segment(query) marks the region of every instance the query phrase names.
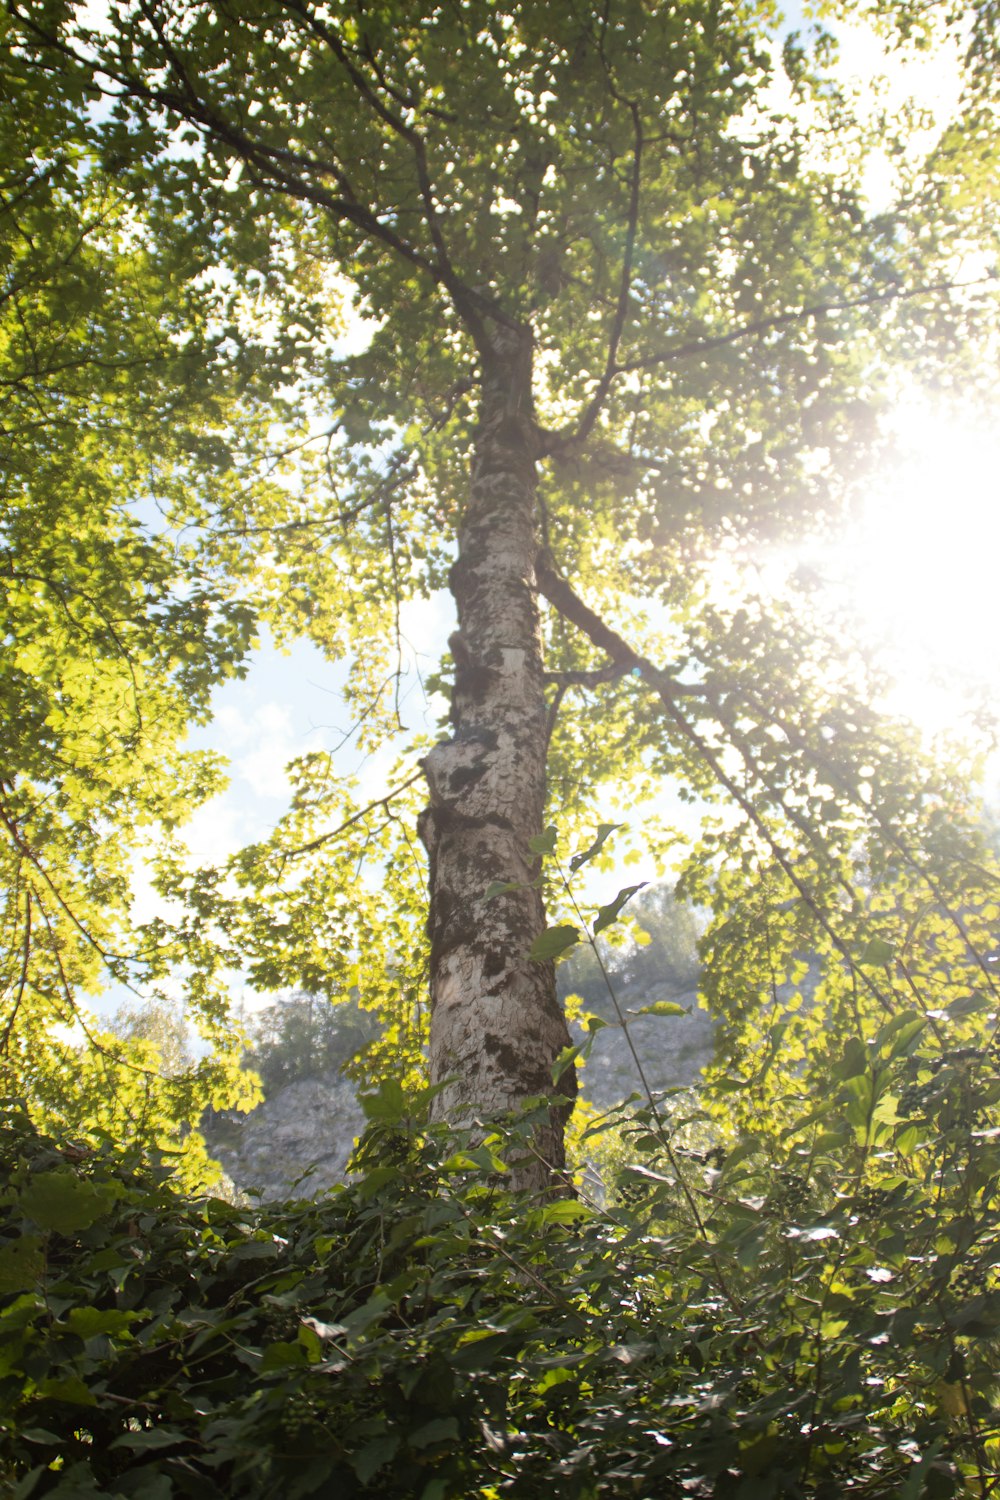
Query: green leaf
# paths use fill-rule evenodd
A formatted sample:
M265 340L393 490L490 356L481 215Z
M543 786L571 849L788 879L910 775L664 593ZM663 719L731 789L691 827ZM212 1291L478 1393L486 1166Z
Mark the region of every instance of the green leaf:
M541 834L533 836L528 840L530 852L543 856L554 854L557 840L557 828L552 824Z
M39 1394L50 1399L76 1405L92 1407L98 1404L95 1396L79 1377L74 1374L63 1377L54 1377L43 1380L38 1387Z
M545 1224L569 1224L593 1218L593 1210L583 1203L574 1199L559 1199L544 1206L540 1211L540 1223Z
M635 885L622 889L612 902L599 908L598 915L593 928L593 936L597 936L616 921L622 909L635 894L646 886L647 882L641 882Z
M297 1341L305 1349L307 1361L311 1364L319 1362L322 1358L323 1354L321 1338L318 1331L309 1320L302 1320L297 1332Z
M900 1027L893 1038L889 1054L889 1059L893 1060L911 1053L916 1040L926 1028L927 1022L926 1017L915 1017Z
M570 1066L581 1054L582 1050L581 1046L568 1045L560 1051L552 1066L551 1075L553 1084L557 1084L562 1076Z
M129 1449L136 1452L148 1452L185 1443L185 1437L183 1432L163 1426L126 1432L115 1438L109 1446L113 1449Z
M501 895L524 888L521 882L513 881L504 882L500 881L493 881L487 888L483 899L488 902Z
M458 1422L455 1417L434 1418L406 1436L409 1446L418 1450L439 1443L457 1441L459 1434Z
M138 1315L134 1312L111 1309L103 1310L92 1307L73 1307L67 1315L66 1322L71 1331L84 1339L103 1334L113 1336L126 1332Z
M590 861L600 852L611 833L624 826L619 824L599 823L596 839L584 850L574 855L570 860L569 865L570 871L574 872Z
M671 1016L686 1015L690 1013L689 1008L682 1006L676 1002L663 1000L652 1003L646 1006L631 1010L627 1013L634 1016L650 1015L661 1016Z
M868 942L857 961L861 966L883 966L891 962L895 955L895 949L894 945L878 937L874 937Z
M11 1500L29 1500L35 1492L39 1481L44 1474L50 1473L48 1466L43 1464L34 1467L25 1474L12 1492Z
M536 937L526 957L533 962L541 962L552 959L557 960L571 948L577 945L581 940L579 929L572 925L564 924L546 929Z
M867 1071L871 1061L869 1050L861 1038L852 1036L845 1041L842 1058L831 1070L831 1077L837 1081L850 1079Z
M988 994L978 993L970 993L969 995L961 997L950 1004L947 1008L946 1013L949 1019L956 1019L990 1010L996 1006L996 1000Z
M268 1346L264 1351L259 1367L262 1372L266 1373L301 1367L309 1363L307 1352L303 1344L296 1340L295 1342L277 1341Z
M363 1304L344 1317L343 1322L345 1333L350 1339L356 1339L375 1323L385 1316L392 1306L392 1301L383 1291L378 1290Z
M390 1077L383 1080L376 1092L359 1095L359 1101L366 1117L373 1122L390 1122L399 1120L406 1112L407 1101L401 1082L396 1078Z
M400 1446L400 1435L394 1431L387 1431L368 1442L353 1456L351 1463L358 1478L363 1484L367 1484L381 1468L385 1466L394 1457Z
M41 1241L38 1237L25 1235L20 1240L6 1243L0 1246L0 1293L11 1293L30 1290L44 1273L45 1262L41 1247Z
M136 1500L171 1500L176 1493L168 1473L151 1473L152 1464L142 1464L134 1467L127 1476L123 1476L116 1481L115 1500L119 1495L136 1497Z
M79 1178L69 1171L58 1169L37 1175L20 1194L20 1205L24 1213L43 1229L69 1234L88 1228L111 1209L118 1195L114 1184L97 1186Z

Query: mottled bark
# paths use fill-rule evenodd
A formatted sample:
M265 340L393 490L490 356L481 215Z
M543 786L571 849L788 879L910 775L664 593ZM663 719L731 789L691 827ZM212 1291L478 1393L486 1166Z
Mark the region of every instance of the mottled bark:
M458 557L450 576L460 625L451 642L456 671L451 738L436 745L423 762L431 798L420 824L430 863L431 1013L430 1068L433 1083L448 1080L437 1098L438 1115L455 1123L498 1119L533 1096L553 1093L552 1065L570 1038L556 995L553 964L527 961L528 948L546 923L541 893L531 885L540 869L528 841L542 829L545 800L546 714L536 580L536 434L531 405L531 351L527 336L501 333L483 376L481 413L468 503L460 530ZM518 1186L543 1187L563 1165L562 1118L556 1113L537 1137L538 1153L549 1165L522 1161L516 1169ZM521 888L486 901L486 890L494 882L519 882ZM576 1088L572 1070L560 1080L560 1093Z

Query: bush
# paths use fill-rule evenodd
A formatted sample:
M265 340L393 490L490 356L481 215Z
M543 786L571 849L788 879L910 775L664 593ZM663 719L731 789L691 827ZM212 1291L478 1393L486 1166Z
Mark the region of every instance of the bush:
M617 1209L602 1211L574 1196L528 1201L505 1192L503 1157L530 1141L530 1123L473 1147L404 1113L398 1087L366 1101L371 1125L357 1153L358 1180L317 1199L251 1210L179 1195L165 1169L59 1146L12 1111L2 1155L2 1462L19 1500L45 1496L278 1497L377 1495L389 1500L482 1497L714 1496L729 1500L858 1495L908 1500L989 1493L995 1484L994 1349L1000 1331L997 1066L989 1052L965 1044L968 1015L927 1022L910 1013L847 1043L824 1098L775 1136L749 1133L707 1152L690 1148L690 1121L668 1125L655 1100L625 1121L631 1152Z

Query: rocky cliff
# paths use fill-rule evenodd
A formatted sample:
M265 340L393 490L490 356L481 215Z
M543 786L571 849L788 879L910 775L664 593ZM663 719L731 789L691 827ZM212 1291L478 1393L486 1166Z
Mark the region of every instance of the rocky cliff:
M294 1191L311 1195L343 1179L354 1142L365 1123L353 1086L336 1070L324 1070L277 1088L251 1114L216 1116L203 1125L212 1152L237 1190L275 1200ZM665 999L682 1005L683 1015L629 1017L629 1031L651 1089L656 1090L693 1083L712 1052L712 1024L706 1012L698 1010L694 991L679 994L665 983L623 988L619 1002L626 1013ZM591 1056L581 1073L582 1096L601 1110L609 1109L643 1087L624 1033L611 1011L604 1013L606 1024L595 1036Z

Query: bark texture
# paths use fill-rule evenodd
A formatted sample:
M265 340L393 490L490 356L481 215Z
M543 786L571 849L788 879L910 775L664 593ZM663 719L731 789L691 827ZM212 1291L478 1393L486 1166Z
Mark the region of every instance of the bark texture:
M531 406L531 349L527 337L506 330L496 336L495 357L484 369L480 426L468 502L451 579L460 625L451 642L456 669L451 738L437 744L423 762L431 797L419 827L430 861L431 1017L430 1068L433 1083L449 1080L435 1103L439 1116L458 1124L500 1118L532 1096L553 1093L552 1065L570 1038L555 991L553 964L528 962L525 954L546 923L540 891L529 888L540 867L528 840L541 831L545 802L546 714L536 580L536 433ZM521 1161L516 1170L517 1186L544 1187L564 1165L562 1119L557 1112L536 1138L539 1161ZM494 881L521 883L521 888L486 901L485 892ZM572 1069L559 1081L561 1094L576 1089Z

